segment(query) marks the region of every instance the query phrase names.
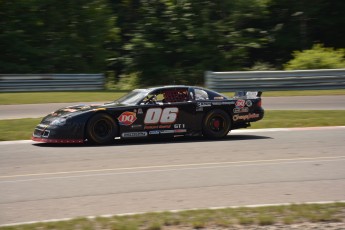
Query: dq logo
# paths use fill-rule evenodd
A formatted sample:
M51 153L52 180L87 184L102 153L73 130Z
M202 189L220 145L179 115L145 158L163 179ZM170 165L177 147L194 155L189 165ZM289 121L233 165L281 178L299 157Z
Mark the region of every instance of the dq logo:
M235 106L238 108L243 108L245 105L245 100L239 99L241 100L237 100Z
M127 126L132 124L136 121L137 117L136 118L136 113L132 112L126 112L128 111L124 112L117 118L120 123L120 125L125 125Z

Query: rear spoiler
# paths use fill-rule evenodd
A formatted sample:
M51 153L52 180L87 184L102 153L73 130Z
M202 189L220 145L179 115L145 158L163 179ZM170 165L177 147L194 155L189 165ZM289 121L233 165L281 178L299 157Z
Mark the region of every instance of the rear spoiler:
M241 97L254 98L258 97L260 98L262 94L262 92L260 91L239 91L235 92L235 97Z

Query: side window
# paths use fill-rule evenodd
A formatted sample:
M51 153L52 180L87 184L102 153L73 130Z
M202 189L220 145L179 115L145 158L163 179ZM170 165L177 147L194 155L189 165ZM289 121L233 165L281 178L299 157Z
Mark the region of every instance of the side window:
M145 104L156 104L157 102L157 95L155 94L150 94L146 96L141 103L142 105Z
M187 102L189 100L189 96L188 91L187 89L168 89L163 92L163 97L162 102L165 103L183 102Z
M207 92L203 90L199 89L195 89L195 100L208 100L209 98Z
M164 99L163 93L159 92L161 93L159 93L156 95L157 99L158 102L162 102Z

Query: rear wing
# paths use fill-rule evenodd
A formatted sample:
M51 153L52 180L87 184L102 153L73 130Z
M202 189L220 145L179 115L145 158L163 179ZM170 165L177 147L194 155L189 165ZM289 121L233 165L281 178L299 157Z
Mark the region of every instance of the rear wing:
M250 98L260 98L262 94L262 92L260 91L237 91L236 93L235 91L235 96L233 97L245 97L249 99Z

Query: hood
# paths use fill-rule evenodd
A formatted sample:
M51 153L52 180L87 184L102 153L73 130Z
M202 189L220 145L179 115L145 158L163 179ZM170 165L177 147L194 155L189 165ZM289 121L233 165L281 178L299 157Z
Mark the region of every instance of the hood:
M59 109L45 116L41 122L42 124L49 125L54 121L61 119L67 120L68 118L83 114L84 113L91 111L102 110L104 110L108 108L127 107L128 107L128 105L120 104L112 102L103 104L98 104L84 105L86 104L69 106L64 108Z
M98 105L76 105L70 106L63 108L57 110L49 114L45 117L43 119L41 123L49 125L53 121L62 118L67 118L89 111L101 108L104 106L100 104Z
M98 104L100 105L76 105L70 106L63 108L60 109L53 112L48 115L55 117L65 117L75 113L92 110L95 109L99 108L104 105Z

